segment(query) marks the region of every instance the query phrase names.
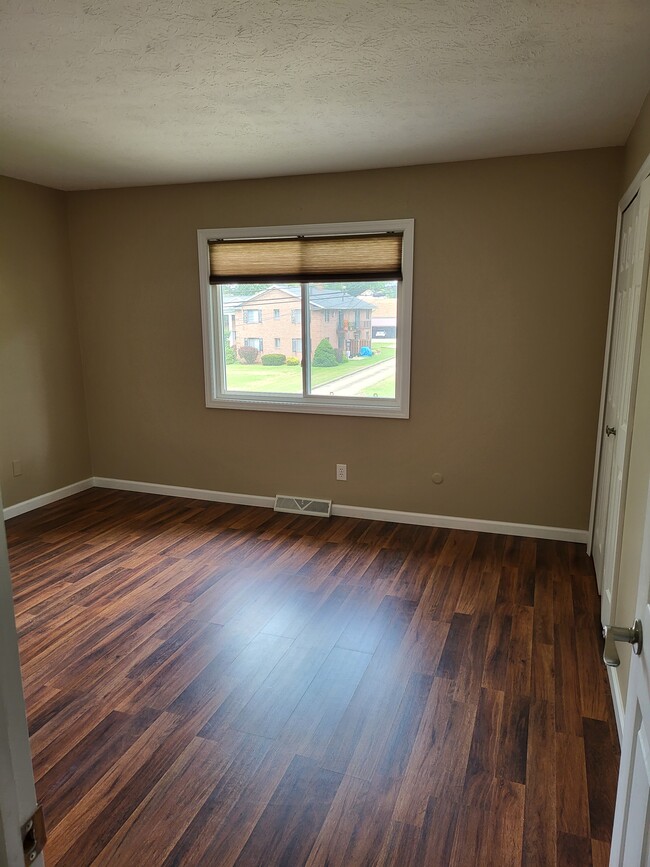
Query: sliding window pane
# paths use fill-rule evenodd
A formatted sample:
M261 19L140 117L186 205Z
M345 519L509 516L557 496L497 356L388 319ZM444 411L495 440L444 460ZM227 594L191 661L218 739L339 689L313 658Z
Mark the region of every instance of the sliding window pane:
M223 328L222 359L226 392L266 395L302 394L301 317L294 312L301 309L301 288L299 284L225 284L217 287Z
M397 281L375 281L359 283L312 283L307 286L311 364L311 394L320 396L395 399L397 332Z

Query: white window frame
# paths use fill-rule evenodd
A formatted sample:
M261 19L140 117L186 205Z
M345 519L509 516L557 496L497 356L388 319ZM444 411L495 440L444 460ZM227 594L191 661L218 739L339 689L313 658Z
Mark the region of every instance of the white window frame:
M277 226L198 229L197 233L200 281L206 407L211 408L227 408L266 411L396 418L408 418L410 402L412 292L414 219L374 221ZM219 363L223 326L221 305L214 303L216 286L211 286L209 279L209 241L214 238L227 239L261 238L375 233L398 232L402 235L402 278L397 295L397 318L399 335L396 348L396 399L384 398L280 394L227 391L225 387L225 365ZM306 353L310 353L309 336L309 310L305 310L302 319L302 340ZM303 381L308 391L308 375ZM308 372L309 366L302 368Z

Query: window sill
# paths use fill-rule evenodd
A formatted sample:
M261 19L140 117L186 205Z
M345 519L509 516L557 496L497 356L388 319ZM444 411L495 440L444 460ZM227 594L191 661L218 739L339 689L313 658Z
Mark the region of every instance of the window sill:
M207 408L298 413L329 415L409 419L408 407L404 408L396 403L378 406L376 402L360 403L357 399L355 403L327 402L316 399L303 399L299 402L280 397L273 399L246 399L237 397L209 399L205 402Z

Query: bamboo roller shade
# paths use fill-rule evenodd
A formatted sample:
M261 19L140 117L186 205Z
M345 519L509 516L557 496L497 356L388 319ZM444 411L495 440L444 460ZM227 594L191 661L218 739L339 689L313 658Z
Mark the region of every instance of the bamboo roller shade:
M402 279L402 235L395 233L321 237L236 240L217 240L209 242L210 266L210 283L240 283L398 280Z

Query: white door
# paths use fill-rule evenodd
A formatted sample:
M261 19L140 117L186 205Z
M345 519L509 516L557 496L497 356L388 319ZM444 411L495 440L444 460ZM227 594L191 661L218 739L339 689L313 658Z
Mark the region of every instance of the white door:
M641 621L644 641L640 654L632 657L625 713L621 759L610 863L610 867L650 867L650 489L649 491L636 613L636 617Z
M2 512L2 504L0 499L0 864L12 867L23 867L25 862L20 828L33 815L36 805L36 800L19 661L10 576ZM42 854L32 864L43 865Z
M633 418L635 389L650 245L648 241L650 198L650 177L643 182L638 193L623 214L620 234L615 295L604 418L604 429L602 433L593 540L593 556L598 583L602 598L602 623L611 623L615 612L621 533L631 434L629 419Z

